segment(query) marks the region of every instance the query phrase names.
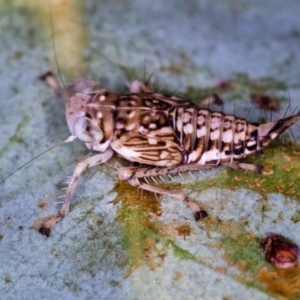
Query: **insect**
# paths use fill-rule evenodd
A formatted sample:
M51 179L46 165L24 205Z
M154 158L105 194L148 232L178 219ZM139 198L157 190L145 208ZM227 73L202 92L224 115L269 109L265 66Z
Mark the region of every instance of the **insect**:
M63 219L68 212L72 193L82 172L89 168L107 162L116 153L127 160L140 164L134 167L122 167L118 169L118 176L120 180L126 180L130 185L159 194L169 195L186 202L193 212L197 221L206 218L208 213L182 193L165 190L159 187L150 185L146 177L168 175L183 172L211 168L221 164L237 169L242 169L260 173L262 166L245 163L241 161L245 156L255 152L260 151L279 135L299 120L300 112L279 120L259 125L250 123L246 120L235 116L200 108L189 100L174 96L166 96L155 92L142 82L134 81L129 86L129 93L118 95L98 86L93 82L84 82L80 81L69 89L73 94L69 99L66 105L66 120L71 133L71 140L77 138L86 144L87 148L99 153L80 162L76 167L67 189L63 203L58 215L50 218L40 227L39 232L44 235L49 236L52 227ZM66 90L60 89L52 74L47 74L42 78L54 88L59 95L66 97Z

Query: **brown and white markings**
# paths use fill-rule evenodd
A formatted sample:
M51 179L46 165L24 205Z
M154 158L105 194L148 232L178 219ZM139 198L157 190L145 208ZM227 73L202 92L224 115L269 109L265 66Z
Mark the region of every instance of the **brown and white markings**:
M207 217L207 212L194 203L183 193L168 191L149 184L145 178L151 176L165 175L214 167L222 164L238 169L260 172L262 167L240 162L247 155L261 150L279 135L299 120L300 112L283 119L258 126L238 117L197 107L194 103L187 99L155 93L141 82L135 81L129 85L129 93L119 95L99 87L93 82L80 82L69 88L73 94L68 101L66 107L66 119L73 138L77 138L85 143L88 149L95 151L99 153L80 162L76 167L66 193L63 204L57 216L52 217L42 225L39 232L49 237L51 228L65 217L69 210L70 200L77 181L82 172L89 168L108 161L116 153L128 161L139 163L139 167L123 167L118 170L118 176L120 180L125 180L130 184L144 190L172 196L186 202L194 213L196 221ZM60 89L50 73L43 77L61 96L66 97L66 92Z

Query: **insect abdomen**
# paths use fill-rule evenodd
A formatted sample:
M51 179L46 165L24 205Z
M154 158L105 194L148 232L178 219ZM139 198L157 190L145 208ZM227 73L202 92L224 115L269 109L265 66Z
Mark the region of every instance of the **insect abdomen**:
M188 155L188 159L187 163L194 163L202 165L208 164L211 165L226 164L243 159L246 156L260 150L268 145L273 140L298 121L300 117L300 113L269 123L258 125L253 124L244 119L231 115L227 115L221 112L213 112L208 109L200 109L196 107L186 107L180 108L176 107L171 115L171 119L177 139Z

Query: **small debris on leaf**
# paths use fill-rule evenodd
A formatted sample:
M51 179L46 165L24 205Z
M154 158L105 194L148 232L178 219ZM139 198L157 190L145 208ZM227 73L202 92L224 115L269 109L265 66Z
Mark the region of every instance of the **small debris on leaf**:
M264 252L266 260L275 267L284 269L294 267L298 264L298 258L299 248L294 242L287 238L278 234L269 234L267 237L261 240L260 244Z

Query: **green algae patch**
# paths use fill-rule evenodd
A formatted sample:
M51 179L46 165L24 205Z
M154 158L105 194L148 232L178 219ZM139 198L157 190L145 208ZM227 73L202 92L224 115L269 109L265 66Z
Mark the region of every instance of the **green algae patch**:
M300 148L296 146L292 143L288 142L285 148L278 142L264 150L264 157L256 157L256 160L251 157L247 158L244 162L254 163L254 164L263 166L262 174L256 174L239 170L228 169L226 176L222 176L222 184L233 189L246 188L253 190L264 197L268 193L280 193L286 196L294 197L300 200L300 187L297 182L300 176L300 162L299 158ZM216 182L220 179L217 175Z
M159 227L157 223L153 221L152 214L161 214L161 210L160 205L154 194L146 191L141 192L138 188L130 186L130 185L122 180L115 185L115 190L118 194L117 198L112 202L115 204L119 202L121 203L121 207L118 212L117 218L120 222L123 230L123 246L127 251L128 255L126 264L129 265L129 272L134 268L146 264L152 269L156 268L157 262L156 260L159 255L159 251L156 246L156 243L160 240Z
M146 264L152 270L154 270L162 265L164 261L164 257L167 255L171 248L175 256L184 260L195 260L195 258L189 251L178 246L173 240L176 237L180 236L184 239L191 234L191 229L189 225L178 221L174 221L167 224L163 224L159 221L159 217L162 213L160 203L153 192L141 191L123 181L116 183L115 190L118 194L117 198L113 201L114 205L120 202L121 206L117 214L117 218L123 231L122 243L123 247L127 252L127 258L124 266L127 272L128 277L134 269Z
M223 258L227 264L227 268L221 272L226 274L230 268L234 268L235 272L230 272L232 277L236 280L250 287L253 287L265 291L265 285L260 282L257 278L257 276L262 268L266 265L266 263L263 257L263 252L260 247L259 238L252 233L247 231L245 227L246 223L242 220L237 222L233 220L227 221L223 221L217 218L210 218L204 225L204 229L207 231L209 236L212 232L222 234L222 238L216 246L223 251Z
M227 262L231 265L235 265L239 269L244 272L248 272L254 276L264 264L263 260L262 251L259 244L259 239L250 234L244 233L239 235L235 238L228 236L223 240L222 245L225 252L225 258Z
M183 260L191 260L196 261L196 259L194 255L193 255L187 250L180 247L172 241L169 241L169 242L172 247L174 255L179 258Z

